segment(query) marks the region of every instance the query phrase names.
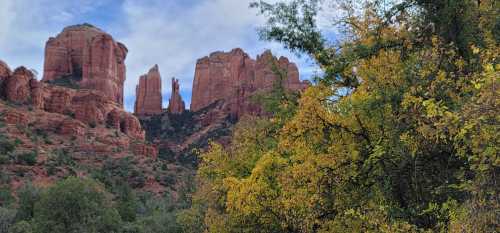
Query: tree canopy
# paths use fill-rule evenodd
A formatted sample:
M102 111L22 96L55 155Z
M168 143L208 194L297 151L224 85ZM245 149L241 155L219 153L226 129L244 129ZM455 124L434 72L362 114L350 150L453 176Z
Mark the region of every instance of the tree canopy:
M271 3L261 1L251 4L269 19L259 33L263 39L277 41L293 51L311 56L325 73L296 100L278 97L286 94L273 95L279 104L271 104L279 114L270 117L250 118L240 122L234 134L232 144L228 149L214 143L203 156L198 173L198 189L193 198L193 206L179 216L186 226L203 223L197 231L214 232L496 232L500 229L498 178L500 162L498 148L500 144L499 121L499 47L500 3L496 1L449 0L351 1L290 0ZM346 35L343 39L334 43L324 36L317 23L318 14L327 3L336 4L340 16L331 24Z

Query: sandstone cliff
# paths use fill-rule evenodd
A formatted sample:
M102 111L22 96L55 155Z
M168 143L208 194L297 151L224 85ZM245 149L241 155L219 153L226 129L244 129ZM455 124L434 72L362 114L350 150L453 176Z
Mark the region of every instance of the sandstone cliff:
M269 90L273 88L274 83L279 82L287 89L293 91L299 91L306 88L308 83L299 81L299 73L296 65L284 57L278 58L274 57L270 51L266 51L255 60L251 58L242 49L234 49L229 53L220 52L216 52L198 60L196 65L191 104L191 111L196 112L219 100L225 101L227 112L237 118L248 112L258 111L258 106L254 106L250 101L250 98L256 91Z
M146 190L159 193L167 190L154 179L160 175L156 173L152 166L156 166L149 161L155 161L157 153L157 148L144 140L145 133L138 119L133 115L124 111L122 107L99 90L82 89L78 90L37 81L32 72L24 67L17 68L12 72L4 62L0 62L0 145L10 145L9 154L0 154L0 173L11 178L1 185L9 185L15 188L28 181L40 186L48 185L57 180L71 175L86 176L103 168L108 163L118 163L123 158L128 158L134 160L134 166L142 172L137 172L141 177L137 181L137 175L127 177L134 186ZM33 156L34 160L27 164L18 158L27 154ZM64 161L71 161L62 163L60 156L64 156Z
M179 80L174 78L172 78L172 85L171 96L169 100L169 104L168 109L169 112L175 114L179 114L185 111L185 104L181 97L180 92Z
M46 44L43 82L55 82L60 81L71 82L75 82L79 88L97 90L103 92L105 96L122 106L123 104L123 84L125 80L125 60L128 50L124 45L114 40L110 35L91 25L85 24L66 27L60 34L55 37L49 38Z
M141 116L153 115L158 114L162 112L162 105L161 82L161 77L158 66L156 65L150 69L148 73L140 77L139 83L136 87L136 99L135 103L134 112L136 115Z

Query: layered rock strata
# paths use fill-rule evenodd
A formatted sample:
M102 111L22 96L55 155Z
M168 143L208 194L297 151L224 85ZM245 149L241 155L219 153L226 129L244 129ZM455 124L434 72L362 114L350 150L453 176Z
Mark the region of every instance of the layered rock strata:
M159 70L158 65L153 66L147 74L141 76L138 84L136 87L136 100L134 109L134 113L139 116L145 116L159 114L162 112L162 105L161 82L161 76Z
M55 37L51 37L46 43L43 82L57 82L57 80L66 79L67 82L76 82L79 88L95 90L101 91L108 98L112 100L121 106L123 105L123 86L125 79L125 61L128 51L125 45L115 41L112 36L93 26L88 24L67 27L59 34Z
M276 58L270 51L266 51L255 60L249 57L243 50L238 48L227 53L223 52L217 52L210 54L210 56L199 59L196 65L190 111L196 112L220 100L224 101L226 105L226 111L235 117L238 118L246 113L260 111L259 106L251 103L250 97L259 91L271 90L276 82L278 82L289 91L299 91L304 89L310 84L300 81L298 67L284 57Z

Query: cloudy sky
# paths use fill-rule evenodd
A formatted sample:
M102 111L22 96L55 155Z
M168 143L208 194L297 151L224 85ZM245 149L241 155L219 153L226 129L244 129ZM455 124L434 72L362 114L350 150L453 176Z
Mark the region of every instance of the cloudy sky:
M125 85L125 104L128 111L132 110L135 97L135 86L140 75L145 73L155 64L159 64L162 80L164 107L169 104L171 76L181 80L181 94L189 107L193 77L196 60L215 51L228 51L239 46L253 57L267 49L271 49L275 55L288 57L299 65L302 79L308 79L317 69L311 61L305 56L298 57L285 50L278 44L259 40L255 29L263 24L264 20L254 9L247 8L251 0L86 0L0 0L0 59L5 61L12 68L22 65L38 70L40 79L43 71L44 46L47 39L58 34L65 26L87 22L96 26L111 34L116 40L125 44L130 50L126 61L127 69L127 77Z

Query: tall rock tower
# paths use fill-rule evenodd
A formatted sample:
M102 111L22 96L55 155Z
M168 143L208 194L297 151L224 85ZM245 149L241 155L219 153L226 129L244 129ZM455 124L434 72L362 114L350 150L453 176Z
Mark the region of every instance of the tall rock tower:
M140 76L139 83L136 87L136 100L135 104L134 113L139 116L145 116L159 114L162 112L162 105L161 82L161 77L159 71L158 65L153 66L147 74Z
M81 24L67 27L55 37L51 37L46 43L43 82L54 82L63 79L62 82L73 82L78 84L79 88L97 90L105 94L110 99L123 106L123 86L126 76L125 60L128 51L125 45L115 41L110 35L100 29L89 24Z
M169 112L175 114L179 114L185 111L185 104L180 94L179 80L174 78L172 78L172 89L171 96L169 100L169 104L168 109Z

